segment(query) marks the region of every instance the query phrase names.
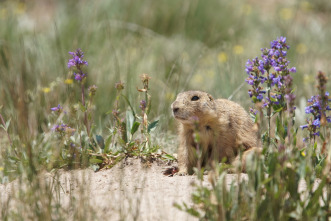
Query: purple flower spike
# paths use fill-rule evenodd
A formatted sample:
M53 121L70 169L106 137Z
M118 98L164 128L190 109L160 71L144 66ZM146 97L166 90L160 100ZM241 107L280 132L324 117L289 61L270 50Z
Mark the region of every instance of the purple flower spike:
M78 49L74 52L69 52L69 53L72 57L68 62L68 68L74 68L74 71L75 69L77 73L74 73L74 76L75 80L80 82L85 78L87 74L83 72L83 68L84 66L88 66L88 62L84 60L83 61L84 54L81 49Z

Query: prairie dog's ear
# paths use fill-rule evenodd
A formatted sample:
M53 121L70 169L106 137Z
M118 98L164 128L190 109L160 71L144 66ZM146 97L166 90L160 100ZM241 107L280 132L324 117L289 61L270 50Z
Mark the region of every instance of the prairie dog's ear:
M213 95L207 94L208 97L210 101L213 101L215 99L211 96Z

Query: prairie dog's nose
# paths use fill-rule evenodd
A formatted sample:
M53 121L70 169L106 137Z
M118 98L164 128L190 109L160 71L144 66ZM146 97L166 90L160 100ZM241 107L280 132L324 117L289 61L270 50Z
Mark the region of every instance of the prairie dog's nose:
M174 114L177 112L178 112L179 108L178 105L178 101L177 103L176 101L172 103L171 108Z
M179 109L180 108L174 107L173 109L173 113L177 113Z

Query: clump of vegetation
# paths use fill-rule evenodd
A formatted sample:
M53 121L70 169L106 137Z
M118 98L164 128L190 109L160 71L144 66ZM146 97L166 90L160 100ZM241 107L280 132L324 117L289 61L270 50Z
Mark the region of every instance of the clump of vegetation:
M229 188L227 184L227 168L222 165L208 175L212 185L211 189L198 183L196 190L192 195L193 206L175 204L177 207L203 220L329 220L331 216L331 165L330 118L327 112L331 109L329 95L325 87L327 79L323 72L319 72L317 76L318 82L318 94L309 99L306 113L312 115L301 128L308 130L308 138L303 138L306 142L303 147L297 144L296 139L298 129L295 125L294 102L295 97L290 72L294 73L296 68L287 68L289 62L286 58L288 46L284 37L271 42L271 49L262 49L262 60L256 58L247 62L246 71L249 76L245 81L253 87L249 91L249 95L258 110L250 109L257 125L266 131L261 137L263 142L263 153L252 157L246 164L247 177L239 173ZM266 118L266 126L263 125L263 118ZM277 113L276 119L271 118ZM275 128L274 132L270 131Z

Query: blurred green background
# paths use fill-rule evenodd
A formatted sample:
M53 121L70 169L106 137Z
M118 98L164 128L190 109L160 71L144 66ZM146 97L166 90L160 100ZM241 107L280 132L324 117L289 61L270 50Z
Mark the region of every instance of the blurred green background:
M43 0L13 1L0 1L0 112L6 120L11 119L10 133L28 140L50 129L48 118L51 108L60 104L67 105L79 96L79 86L69 80L72 76L67 68L68 52L80 47L85 53L85 59L89 62L88 71L88 85L96 84L98 88L95 105L95 121L97 130L103 130L109 126L111 121L107 112L113 109L116 94L115 83L121 81L125 83L125 93L138 110L141 97L136 88L141 86L139 75L146 73L152 77L150 84L152 99L151 119L160 119L159 131L169 131L175 134L175 125L171 115L170 106L178 92L191 89L207 91L215 97L227 98L232 95L232 99L248 108L251 103L247 94L248 85L244 84L241 89L236 91L246 79L245 66L246 60L260 55L260 48L270 46L270 41L285 35L290 46L289 57L292 66L298 67L294 76L297 99L297 121L303 122L305 100L315 93L315 75L319 69L329 74L331 55L331 0L311 0L305 1L295 0L269 1L247 0L181 0L100 0L92 1L56 0ZM0 131L1 138L6 136ZM120 103L125 109L125 102Z

